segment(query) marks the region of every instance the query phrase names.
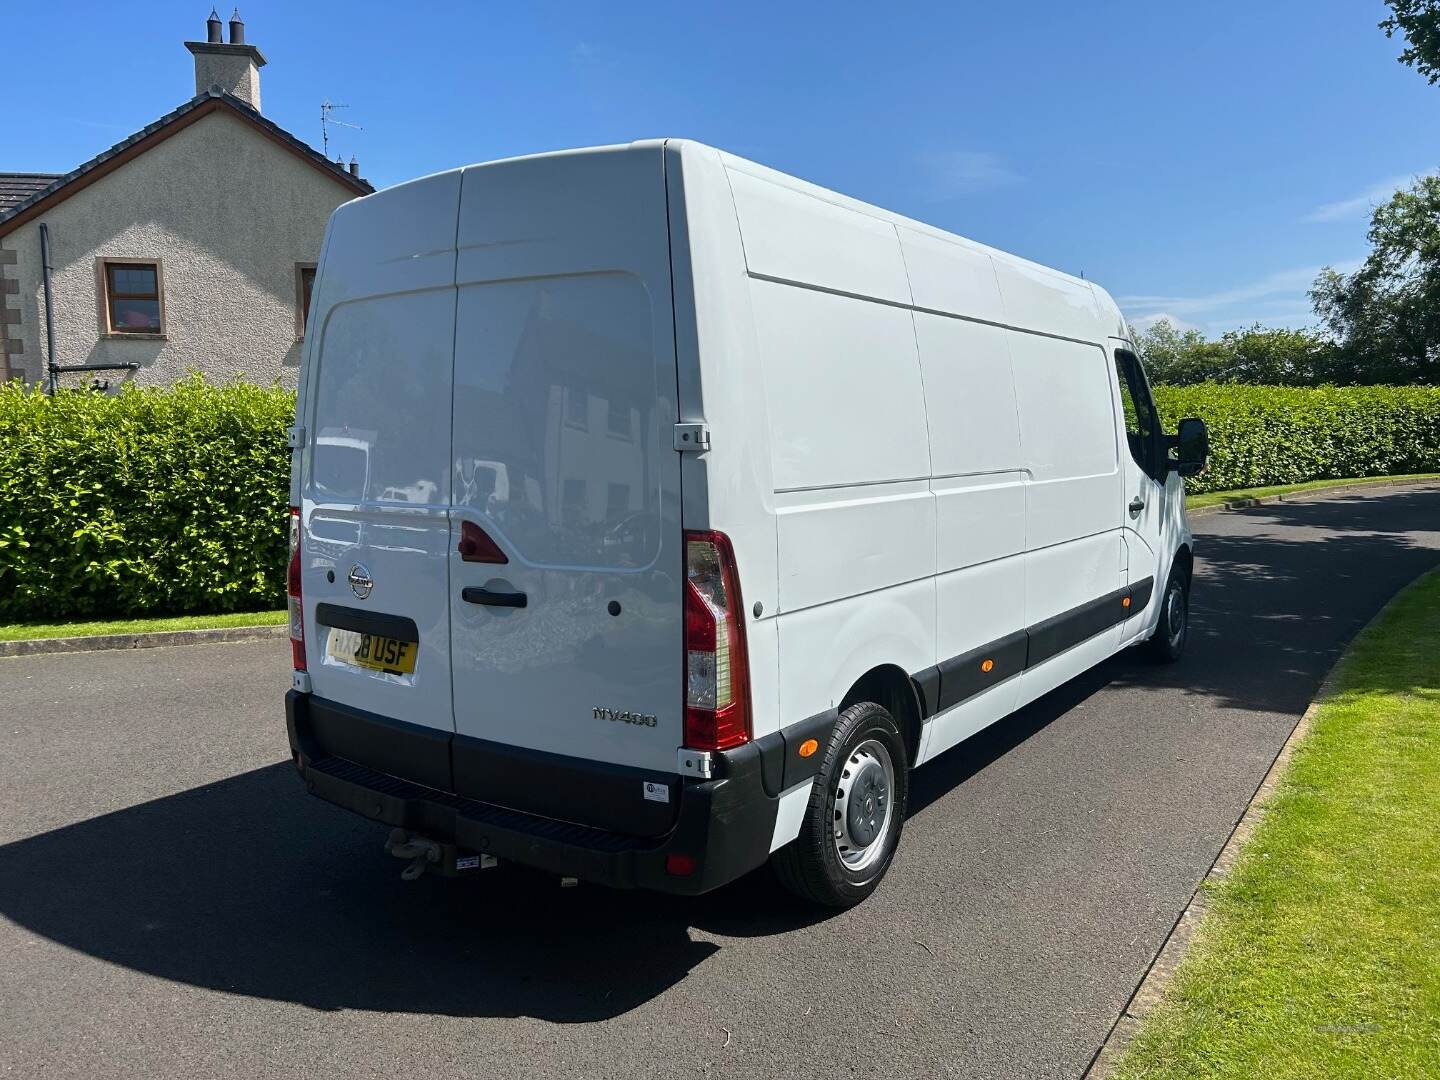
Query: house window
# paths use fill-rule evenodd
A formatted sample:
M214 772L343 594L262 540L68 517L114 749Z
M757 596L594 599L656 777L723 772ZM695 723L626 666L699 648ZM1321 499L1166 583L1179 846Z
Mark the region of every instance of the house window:
M583 430L588 430L589 394L583 390L572 386L565 389L566 403L566 409L565 422L570 426Z
M611 400L608 407L608 430L611 435L626 439L630 439L632 435L632 420L630 408L625 404Z
M102 273L105 313L108 333L120 335L136 334L153 336L164 334L161 265L155 261L117 260L102 260Z
M315 264L296 263L296 339L304 339L307 324L316 272Z

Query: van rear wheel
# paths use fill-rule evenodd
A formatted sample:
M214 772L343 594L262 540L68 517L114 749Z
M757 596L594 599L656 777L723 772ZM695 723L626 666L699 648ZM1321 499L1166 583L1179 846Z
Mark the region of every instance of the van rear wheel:
M908 762L903 739L890 713L878 704L862 701L842 711L828 745L824 762L813 784L798 838L771 857L778 880L790 891L814 903L839 908L854 906L873 892L888 869L899 841L908 799Z

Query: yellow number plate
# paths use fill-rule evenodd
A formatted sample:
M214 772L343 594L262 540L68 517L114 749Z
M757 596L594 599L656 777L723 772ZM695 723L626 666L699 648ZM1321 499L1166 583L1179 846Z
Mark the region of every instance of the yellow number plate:
M327 650L329 656L342 662L393 674L411 674L414 670L418 643L352 631L332 628L329 634Z

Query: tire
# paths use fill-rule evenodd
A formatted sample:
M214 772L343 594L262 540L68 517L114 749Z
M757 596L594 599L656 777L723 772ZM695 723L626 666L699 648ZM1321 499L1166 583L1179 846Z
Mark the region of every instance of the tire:
M1173 567L1161 599L1160 615L1155 631L1144 647L1149 658L1158 663L1173 663L1182 657L1188 638L1189 589L1190 581L1188 573L1180 566Z
M846 909L860 903L877 888L892 860L900 838L908 800L909 765L904 741L889 711L872 702L861 702L842 710L813 784L798 838L774 854L771 860L777 878L786 889L817 905Z

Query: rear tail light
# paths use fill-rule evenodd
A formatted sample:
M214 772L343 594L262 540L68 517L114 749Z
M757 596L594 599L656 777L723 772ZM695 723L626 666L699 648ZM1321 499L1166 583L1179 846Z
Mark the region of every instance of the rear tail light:
M685 746L697 750L723 750L744 744L751 739L751 715L744 619L735 561L730 541L722 532L685 531L686 577L684 605L686 666Z
M299 508L291 506L289 516L289 557L287 577L287 601L289 620L289 634L291 642L293 666L295 671L306 671L306 666L301 579L301 513Z
M692 875L696 871L697 863L694 857L688 854L680 853L670 853L666 855L665 868L667 875L683 877Z

